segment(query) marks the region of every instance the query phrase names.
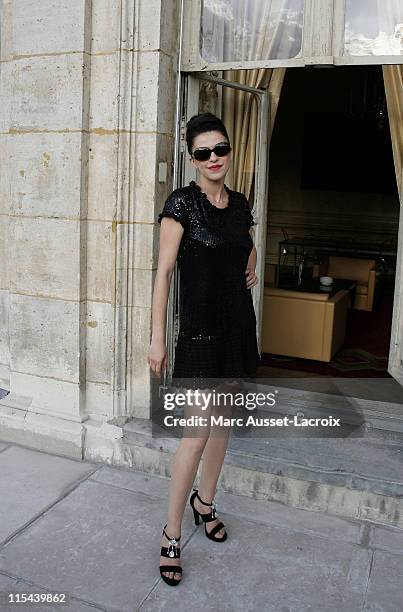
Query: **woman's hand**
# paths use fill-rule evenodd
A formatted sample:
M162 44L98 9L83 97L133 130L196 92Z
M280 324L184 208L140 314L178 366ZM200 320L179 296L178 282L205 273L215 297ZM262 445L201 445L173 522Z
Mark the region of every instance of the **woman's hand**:
M258 284L259 281L254 269L248 268L247 267L245 272L246 276L246 284L248 289Z
M165 343L161 341L153 341L152 339L147 359L147 363L148 362L152 371L160 377L163 370L165 370L167 366L167 351Z

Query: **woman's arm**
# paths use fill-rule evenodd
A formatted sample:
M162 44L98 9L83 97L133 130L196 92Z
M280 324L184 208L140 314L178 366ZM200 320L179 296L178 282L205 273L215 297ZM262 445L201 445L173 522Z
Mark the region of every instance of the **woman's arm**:
M172 218L164 217L161 221L159 252L158 264L154 284L152 304L152 334L149 352L147 360L152 370L159 376L167 366L166 333L166 327L167 305L172 274L174 269L178 252L184 229L181 223Z
M256 248L254 244L249 256L245 273L246 275L246 280L247 288L249 289L254 286L258 283L258 278L255 272L256 265L257 259L257 253ZM251 233L252 236L252 230Z
M249 256L248 262L247 265L247 269L252 270L254 271L256 267L257 257L257 253L256 248L253 244L253 247Z

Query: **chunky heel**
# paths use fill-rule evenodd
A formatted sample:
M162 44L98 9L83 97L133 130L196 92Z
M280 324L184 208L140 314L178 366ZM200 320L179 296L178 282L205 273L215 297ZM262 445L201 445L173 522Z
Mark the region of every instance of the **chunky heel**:
M180 536L176 538L170 538L167 534L165 530L167 523L163 530L163 535L168 539L169 543L169 547L161 547L161 556L169 558L180 558L180 548L178 545L179 539L180 541ZM181 578L179 579L172 578L165 576L163 572L172 572L173 574L178 573L182 575L182 570L181 566L173 565L160 565L160 574L162 578L168 585L172 586L176 586L181 582Z
M212 503L207 503L202 500L198 494L198 489L193 489L194 493L191 495L190 502L193 511L195 523L198 526L201 518L205 524L205 533L208 538L213 541L218 542L224 542L227 538L227 532L221 537L215 537L215 534L225 527L221 521L208 532L207 530L206 523L211 522L217 519L217 510L213 499ZM204 505L211 507L211 512L203 514L196 510L194 506L194 501L196 497Z
M200 521L200 515L198 511L194 508L193 507L193 511L194 517L195 525L199 525Z

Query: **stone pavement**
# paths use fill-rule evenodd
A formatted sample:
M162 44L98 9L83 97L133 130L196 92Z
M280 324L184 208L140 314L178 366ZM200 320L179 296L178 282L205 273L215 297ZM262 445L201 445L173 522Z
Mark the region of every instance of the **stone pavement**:
M229 536L225 543L217 544L204 537L203 527L194 527L190 506L186 508L182 534L183 582L176 588L169 587L159 577L158 567L161 530L165 522L168 479L122 468L77 461L0 442L0 580L1 612L19 610L85 612L97 610L116 611L153 611L171 609L196 612L210 610L286 612L401 612L403 608L403 530L288 507L277 503L218 492L216 498L220 516L225 523ZM68 604L6 603L10 594L48 593L68 593Z

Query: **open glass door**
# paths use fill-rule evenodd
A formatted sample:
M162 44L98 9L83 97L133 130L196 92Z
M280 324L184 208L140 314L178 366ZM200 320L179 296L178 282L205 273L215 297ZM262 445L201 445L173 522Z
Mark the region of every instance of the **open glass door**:
M181 133L178 144L179 149L176 158L176 187L188 185L191 180L197 180L195 168L189 163L185 140L185 127L188 120L197 113L209 111L222 118L227 128L233 149L233 168L226 178L226 184L231 188L242 192L247 196L255 222L253 237L257 252L256 272L260 282L252 290L257 322L257 335L259 351L261 346L261 338L266 240L267 210L268 158L270 126L270 96L269 92L233 82L205 73L193 73L182 76L181 111ZM166 376L169 381L172 377L175 349L178 331L179 311L179 271L176 265L172 280L168 311L167 334L168 365ZM244 113L249 117L253 116L247 136L249 143L246 148L244 135L240 136L239 130ZM237 120L234 125L228 125L234 116L234 108L237 109Z

